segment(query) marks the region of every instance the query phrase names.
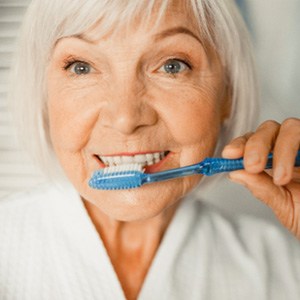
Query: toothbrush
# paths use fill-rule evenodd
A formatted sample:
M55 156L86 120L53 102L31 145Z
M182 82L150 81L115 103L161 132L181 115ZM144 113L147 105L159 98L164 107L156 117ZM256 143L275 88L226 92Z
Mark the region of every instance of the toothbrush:
M205 158L202 162L187 166L155 173L147 174L149 173L144 173L143 168L140 164L133 164L109 167L96 171L89 181L89 185L91 188L105 190L116 190L137 188L145 184L147 184L172 179L187 176L198 174L209 176L219 173L237 170L244 169L243 158L237 159L211 158ZM265 169L271 169L273 164L273 154L269 153ZM300 151L299 149L295 161L295 166L300 166Z

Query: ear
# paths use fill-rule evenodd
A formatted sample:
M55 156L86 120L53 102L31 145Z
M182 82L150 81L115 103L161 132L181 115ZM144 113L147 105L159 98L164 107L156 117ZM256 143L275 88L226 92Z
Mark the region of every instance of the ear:
M224 88L224 91L223 96L221 108L221 119L222 125L225 121L225 120L229 118L231 114L232 102L232 98L233 94L232 91L232 87L228 82Z

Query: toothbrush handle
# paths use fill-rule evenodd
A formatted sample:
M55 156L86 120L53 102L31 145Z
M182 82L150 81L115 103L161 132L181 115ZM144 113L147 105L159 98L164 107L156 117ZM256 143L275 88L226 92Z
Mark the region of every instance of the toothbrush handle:
M233 159L213 158L206 158L203 162L203 171L202 171L206 176L210 176L219 173L223 172L227 172L244 169L244 167L243 158L237 159ZM266 164L265 169L271 169L273 166L273 154L271 153L268 155L268 159ZM295 167L300 166L300 151L298 151L295 161Z

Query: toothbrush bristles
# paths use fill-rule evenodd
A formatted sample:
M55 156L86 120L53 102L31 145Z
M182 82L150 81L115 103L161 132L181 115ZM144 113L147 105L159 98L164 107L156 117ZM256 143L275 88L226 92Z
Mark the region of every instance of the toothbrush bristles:
M107 167L95 172L89 182L90 187L97 189L110 190L130 189L138 187L142 185L143 166L139 164L125 164L123 165Z

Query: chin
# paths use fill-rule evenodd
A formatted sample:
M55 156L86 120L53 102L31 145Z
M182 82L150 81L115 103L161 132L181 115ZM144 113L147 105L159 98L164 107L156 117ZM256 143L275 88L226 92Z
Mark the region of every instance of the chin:
M163 213L169 208L178 203L188 191L184 188L185 184L183 178L170 181L162 182L146 185L136 189L126 190L116 190L112 191L94 190L88 187L81 195L85 200L91 203L104 213L106 215L116 220L129 222L136 221L140 221L153 218ZM189 190L193 189L191 185Z

